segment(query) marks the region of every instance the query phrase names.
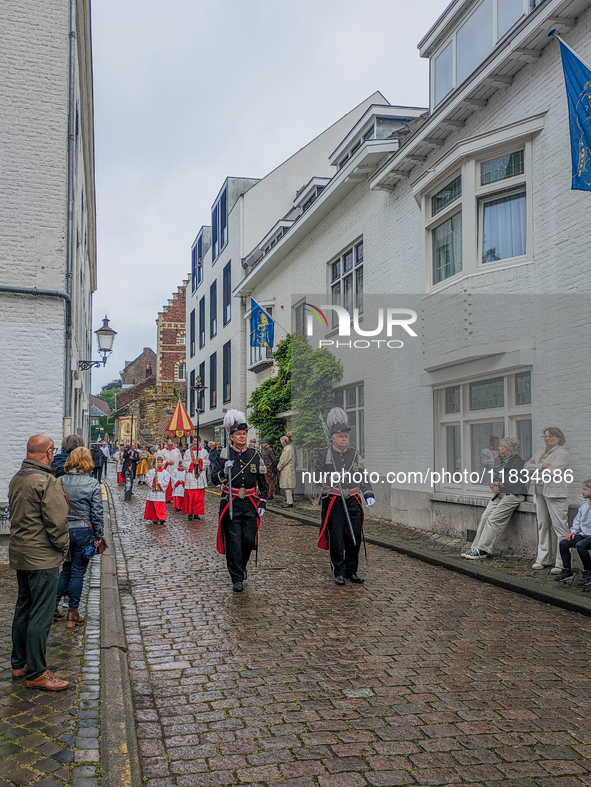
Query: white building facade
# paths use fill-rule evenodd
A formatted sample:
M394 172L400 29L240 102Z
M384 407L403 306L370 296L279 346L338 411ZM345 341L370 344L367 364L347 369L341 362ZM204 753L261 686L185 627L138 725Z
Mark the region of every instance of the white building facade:
M266 354L249 346L249 325L250 301L246 298L233 298L232 293L251 265L263 256L266 248L273 248L299 215L314 203L331 177L333 169L329 161L329 155L373 103L387 103L381 94L377 92L262 179L227 178L212 207L211 225L202 226L192 247L192 272L187 291L187 406L190 417L195 419L198 409L200 433L204 438L224 442L222 423L224 412L230 408L246 409L249 396L247 388L247 369L269 368ZM291 317L289 307L284 313L274 312L273 317L288 324ZM274 298L265 297L259 303L273 313ZM200 395L192 389L199 377L206 388Z
M566 435L573 473L569 496L571 507L580 504L580 483L591 475L591 452L587 435L591 426L591 403L579 384L589 358L589 340L584 297L591 240L585 230L591 195L571 189L570 135L559 46L546 35L555 26L582 58L591 60L591 16L587 0L455 0L421 42L420 51L431 63L431 105L428 114L382 140L376 138L379 118L397 113L397 108L372 107L339 143L331 158L334 173L314 202L234 289L235 298L251 296L283 314L292 311L291 326L306 330L305 303L339 304L370 324L358 323L365 331L376 326L374 304L416 309L419 341L405 356L373 353L365 359L337 349L346 366L335 399L348 409L354 425L352 436L375 471L396 473L395 480L378 487L376 514L414 527L467 536L490 498L484 460L490 437L518 436L526 461L542 444L540 433L545 426L559 426ZM516 550L533 551L537 539L531 496L519 509L505 541ZM270 372L247 371L247 397ZM334 323L316 336L328 342L339 339ZM423 473L408 482L409 471ZM448 471L439 478L430 471Z
M29 0L25 3L9 0L0 7L0 74L0 187L4 196L0 203L0 325L5 345L0 373L0 399L5 427L0 436L0 449L5 460L0 471L0 505L6 502L9 481L24 457L27 437L40 432L51 435L59 449L63 436L76 432L86 439L90 433L90 372L80 370L78 362L93 358L91 308L96 282L95 198L90 5L88 0Z

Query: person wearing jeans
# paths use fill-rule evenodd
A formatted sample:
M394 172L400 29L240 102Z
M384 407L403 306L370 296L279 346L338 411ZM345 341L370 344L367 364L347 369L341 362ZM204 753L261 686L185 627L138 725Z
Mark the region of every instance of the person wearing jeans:
M67 592L69 597L69 608L65 627L70 628L84 624L85 620L78 612L85 574L90 558L85 555L85 549L98 539L103 538L103 505L100 485L97 479L91 476L94 464L90 451L82 446L73 450L64 466L65 474L59 479L69 507L68 515L70 550L70 560L63 565L57 589L57 594L54 621L64 620L65 615L59 611L59 603L63 595Z
M582 576L578 583L578 587L585 587L591 584L591 557L589 553L591 549L591 479L583 482L582 493L584 500L576 515L569 533L560 543L559 547L563 563L563 570L555 579L555 581L562 581L574 575L571 566L571 549L576 548L584 569Z

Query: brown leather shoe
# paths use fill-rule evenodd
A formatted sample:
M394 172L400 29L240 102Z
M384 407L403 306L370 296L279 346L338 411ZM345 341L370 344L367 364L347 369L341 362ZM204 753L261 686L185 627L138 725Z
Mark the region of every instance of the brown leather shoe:
M37 688L52 691L60 691L64 689L69 685L69 681L63 680L56 677L50 670L47 670L34 680L26 680L26 686L30 688Z
M12 676L13 678L17 678L24 677L26 673L27 667L26 663L23 668L17 669L13 669L12 672Z
M68 628L74 628L78 625L83 625L85 622L85 618L80 615L77 608L69 608L67 613L66 626Z
M56 606L55 609L53 619L54 622L65 620L66 616L63 612L61 612L58 606Z

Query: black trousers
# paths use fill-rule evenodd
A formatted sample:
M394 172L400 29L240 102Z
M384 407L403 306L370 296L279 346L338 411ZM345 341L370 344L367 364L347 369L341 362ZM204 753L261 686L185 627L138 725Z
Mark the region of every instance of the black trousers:
M591 548L591 537L576 534L573 540L561 540L559 546L564 568L571 569L571 549L576 548L583 565L584 570L591 571L591 557L589 551Z
M329 537L330 556L335 576L343 575L348 577L357 573L359 552L361 544L361 539L363 515L362 509L357 499L351 497L345 501L355 536L356 544L353 543L344 511L342 498L337 498L332 506L327 525ZM329 505L332 498L328 497L322 500L322 521L324 522Z
M46 671L46 646L56 604L56 595L59 576L59 567L34 571L17 570L18 594L12 626L12 652L11 661L13 669L21 669L27 664L26 679L33 680Z
M94 478L96 478L101 484L102 476L102 464L99 466L95 466L92 474Z
M233 584L242 580L251 552L255 549L257 541L257 516L255 507L249 499L233 498L233 518L231 519L227 510L222 520L222 525L225 541L227 567ZM222 501L222 508L224 507L227 501Z

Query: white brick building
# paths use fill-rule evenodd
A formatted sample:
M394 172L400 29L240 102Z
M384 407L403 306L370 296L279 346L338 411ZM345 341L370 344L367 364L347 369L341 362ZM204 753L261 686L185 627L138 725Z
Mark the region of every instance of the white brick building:
M39 431L49 434L59 446L64 435L74 432L88 438L90 411L90 372L79 372L78 361L92 358L91 301L96 285L95 203L90 5L88 0L7 0L0 5L0 237L0 329L4 342L0 373L0 399L4 426L0 434L0 451L4 459L0 473L0 504L6 501L8 482L24 457L27 437ZM10 288L23 289L15 294Z
M227 178L212 207L212 224L201 228L192 249L192 277L187 289L187 405L191 418L196 414L196 399L191 387L200 375L207 389L202 395L200 430L206 439L222 440L222 413L229 408L245 408L248 398L246 369L268 368L266 358L259 351L251 353L247 320L251 303L245 299L232 299L232 291L251 264L272 248L298 217L318 198L334 171L328 158L336 146L373 104L388 104L383 96L377 92L262 179ZM275 300L266 296L260 302L262 306L271 307ZM289 306L283 316L276 313L277 319L290 322ZM412 112L404 118L416 116L420 111Z
M556 424L566 433L574 474L569 501L578 505L581 481L591 476L591 402L583 388L590 351L584 295L591 241L586 230L590 193L570 190L570 145L567 106L558 44L547 38L548 29L555 26L587 61L591 60L591 19L588 0L454 0L421 42L420 51L431 63L431 106L427 116L385 140L376 139L379 119L388 115L383 107L372 108L339 143L331 158L334 173L314 202L234 288L237 299L251 295L278 314L292 313L291 325L306 326L303 302L358 306L373 329L378 304L416 309L421 342L405 355L371 356L371 362L340 352L346 363L340 396L355 420L354 440L365 448L367 464L382 471L481 470L489 436L519 436L524 460L541 446L541 428ZM377 491L377 514L417 527L464 535L474 527L490 494L486 484L464 479L384 484ZM521 508L506 542L516 548L532 550L536 540L531 497ZM248 370L245 400L269 372ZM321 337L334 341L337 329L331 324Z

